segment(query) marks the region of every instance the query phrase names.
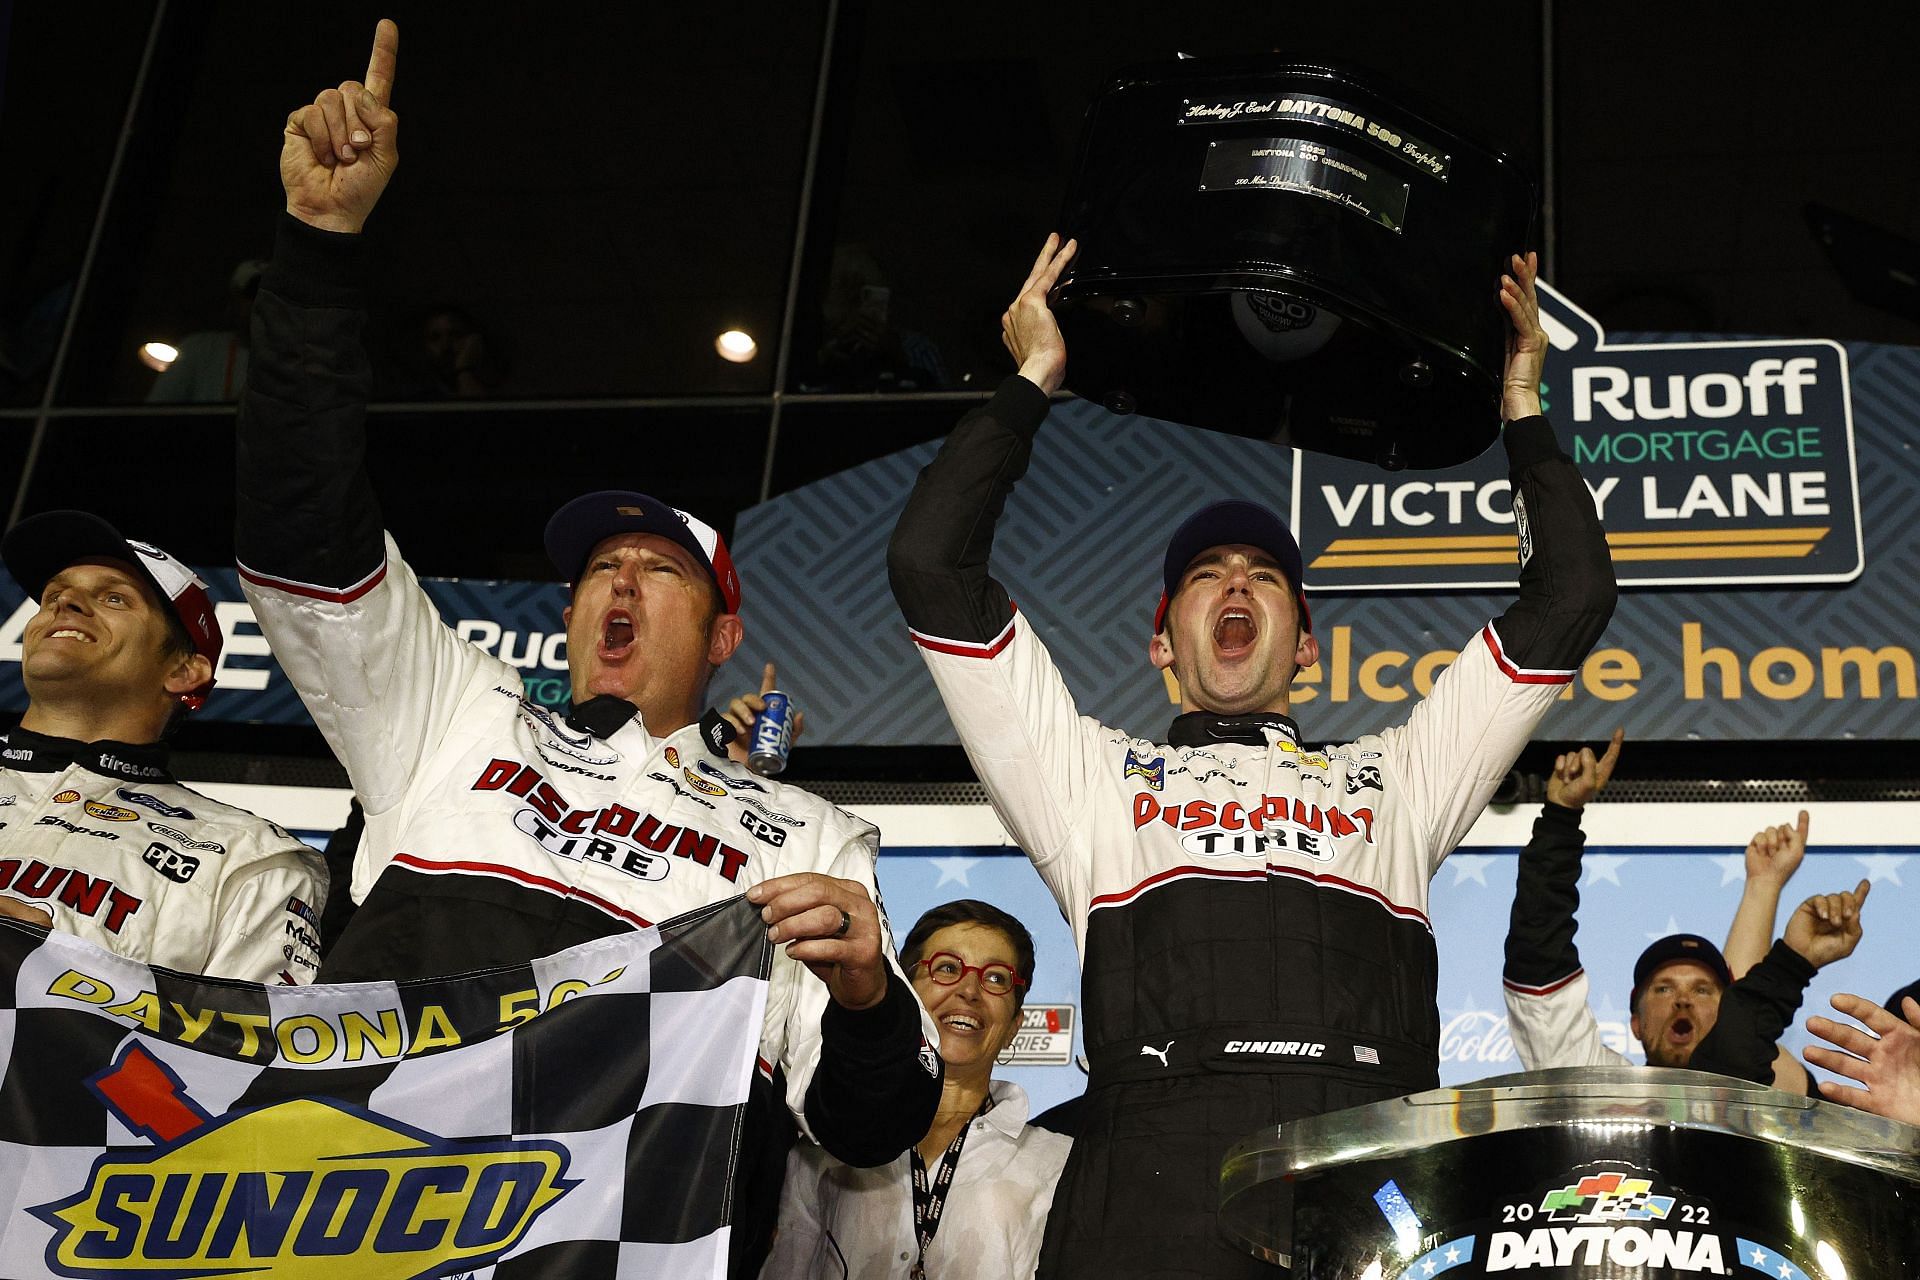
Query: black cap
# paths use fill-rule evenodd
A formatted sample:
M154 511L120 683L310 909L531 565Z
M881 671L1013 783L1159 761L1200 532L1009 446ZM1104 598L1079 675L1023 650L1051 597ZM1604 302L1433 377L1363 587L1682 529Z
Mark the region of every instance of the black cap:
M1195 558L1210 547L1239 544L1257 547L1272 556L1285 574L1294 591L1303 630L1311 632L1311 619L1304 596L1302 554L1286 522L1269 508L1249 500L1231 499L1212 503L1191 514L1177 529L1168 544L1163 564L1163 591L1153 620L1156 633L1163 629L1166 611L1187 569Z
M1902 1010L1902 1002L1905 997L1911 997L1920 1002L1920 979L1897 990L1889 997L1884 1007L1898 1017L1905 1019L1905 1015Z
M1633 986L1629 1002L1630 1009L1637 1001L1638 993L1662 967L1675 962L1691 962L1701 965L1715 974L1723 989L1732 984L1733 978L1726 960L1716 945L1702 936L1690 934L1676 934L1659 939L1646 948L1635 963L1633 974Z
M729 613L739 613L742 589L725 541L715 529L693 516L645 494L629 491L601 491L577 497L554 513L545 530L545 547L552 562L567 582L576 582L592 549L607 538L626 533L649 533L668 538L689 552L702 565L722 595Z

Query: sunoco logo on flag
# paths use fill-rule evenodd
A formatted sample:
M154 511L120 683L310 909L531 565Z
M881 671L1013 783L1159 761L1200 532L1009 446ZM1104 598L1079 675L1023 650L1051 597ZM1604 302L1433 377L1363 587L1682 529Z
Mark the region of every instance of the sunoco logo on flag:
M624 1248L644 1244L651 1276L715 1278L726 1275L738 1133L759 1047L770 953L756 909L736 898L642 932L616 935L525 965L421 982L282 989L196 978L132 962L69 936L0 920L0 1140L29 1173L0 1184L0 1277L245 1276L259 1280L402 1279L487 1269L496 1276L615 1276Z

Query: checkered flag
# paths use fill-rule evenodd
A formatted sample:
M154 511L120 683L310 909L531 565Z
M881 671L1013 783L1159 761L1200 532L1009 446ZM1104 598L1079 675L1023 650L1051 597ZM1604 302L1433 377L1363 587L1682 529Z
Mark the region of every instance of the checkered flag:
M552 1277L725 1277L739 1140L762 1022L771 954L757 910L738 897L644 931L611 936L532 963L435 980L273 988L175 973L124 959L70 936L0 918L0 1274L7 1277L189 1275L425 1277L464 1273L501 1280Z

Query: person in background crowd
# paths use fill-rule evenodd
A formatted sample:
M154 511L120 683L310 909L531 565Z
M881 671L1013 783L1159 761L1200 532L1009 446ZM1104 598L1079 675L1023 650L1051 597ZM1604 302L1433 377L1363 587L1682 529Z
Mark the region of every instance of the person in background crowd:
M1831 998L1832 1007L1863 1025L1857 1026L1814 1015L1807 1022L1807 1031L1837 1047L1809 1046L1806 1051L1808 1062L1859 1082L1864 1088L1833 1083L1820 1084L1822 1097L1920 1127L1920 982L1897 991L1884 1007L1858 996L1842 993Z
M1151 616L1150 662L1176 677L1183 711L1161 741L1140 740L1081 716L1034 625L988 572L993 530L1067 370L1067 348L1047 299L1076 248L1050 237L1001 325L1018 370L987 405L965 417L918 480L888 549L891 586L971 760L1008 828L1055 895L1081 947L1090 1076L1085 1114L1049 1221L1040 1272L1049 1277L1268 1275L1268 1266L1229 1245L1217 1227L1218 1172L1227 1148L1258 1127L1433 1087L1438 1083L1437 952L1425 911L1431 875L1467 831L1611 615L1617 589L1592 498L1541 412L1537 386L1547 344L1538 314L1531 254L1495 285L1512 330L1500 409L1522 548L1519 600L1473 637L1405 724L1323 751L1309 750L1290 713L1294 675L1318 660L1296 540L1276 513L1247 500L1209 504L1173 531L1160 562L1163 599Z
M852 1169L813 1147L797 1147L790 1160L776 1243L761 1280L878 1280L890 1276L937 1280L1020 1280L1033 1274L1055 1184L1071 1145L1069 1139L1028 1125L1028 1098L1020 1086L991 1078L995 1061L1014 1039L1034 969L1032 936L1017 919L983 901L960 900L934 907L914 923L901 950L917 992L940 1026L941 1052L947 1067L940 1108L931 1128L914 1148L886 1167Z
M67 931L123 956L176 970L263 983L305 984L318 967L318 913L329 884L321 856L272 823L185 787L170 774L165 737L177 718L202 705L213 684L223 638L204 582L180 562L152 545L128 540L103 519L89 513L55 510L19 522L0 540L0 557L21 589L41 604L22 634L22 673L29 704L17 728L0 740L0 914Z
M267 262L247 259L236 266L229 281L229 328L189 333L178 343L176 359L157 376L146 397L148 403L234 403L247 376L251 310Z
M366 818L352 886L359 908L327 957L327 980L404 979L529 961L604 935L663 921L742 893L763 910L775 954L736 1201L733 1270L750 1275L764 1254L793 1120L848 1164L885 1164L923 1134L941 1096L937 1033L896 964L873 894L877 830L811 794L749 774L724 755L725 721L702 710L711 678L742 641L741 586L724 541L712 527L645 494L607 490L567 502L547 525L545 549L572 593L565 614L573 704L558 715L525 698L518 671L462 640L444 623L384 528L365 465L365 424L371 375L362 339L361 232L397 164L397 117L387 102L397 62L398 27L380 22L365 82L347 82L287 116L279 164L287 206L254 313L254 361L238 420L238 551L243 585L278 659L347 772ZM425 495L457 519L478 518L447 495Z
M1747 846L1748 883L1728 947L1739 951L1746 972L1737 975L1719 949L1699 934L1678 934L1656 940L1636 960L1629 1002L1632 1034L1641 1042L1648 1065L1711 1071L1805 1092L1805 1071L1779 1051L1777 1042L1815 971L1851 954L1861 937L1860 909L1870 888L1864 879L1853 892L1813 896L1796 908L1784 936L1757 958L1753 936L1771 934L1773 905L1804 854L1808 815L1802 812L1796 827L1764 829ZM1513 1043L1526 1069L1631 1064L1629 1059L1605 1045L1588 1001L1588 982L1574 943L1581 857L1585 838L1579 813L1605 786L1617 764L1624 734L1617 730L1603 756L1587 748L1558 756L1547 784L1547 801L1522 856L1506 947L1504 991Z

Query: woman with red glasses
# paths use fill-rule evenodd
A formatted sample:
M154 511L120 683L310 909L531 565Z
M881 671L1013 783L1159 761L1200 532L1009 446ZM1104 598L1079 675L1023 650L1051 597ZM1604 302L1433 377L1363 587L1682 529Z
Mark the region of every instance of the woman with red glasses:
M1022 1004L1035 965L1031 934L1017 919L983 901L960 900L932 908L915 923L900 951L918 997L937 1023L946 1067L942 1100L931 1128L917 1146L887 1165L867 1169L848 1167L809 1142L797 1144L790 1158L776 1241L760 1280L827 1277L833 1280L1020 1280L1033 1274L1052 1193L1070 1146L1069 1138L1027 1125L1028 1097L1018 1085L992 1079L992 1068L1020 1026Z

